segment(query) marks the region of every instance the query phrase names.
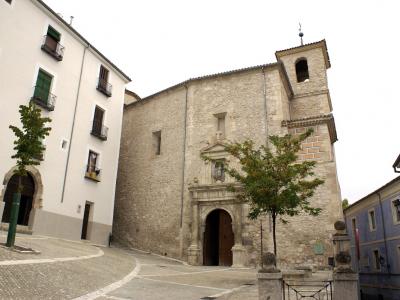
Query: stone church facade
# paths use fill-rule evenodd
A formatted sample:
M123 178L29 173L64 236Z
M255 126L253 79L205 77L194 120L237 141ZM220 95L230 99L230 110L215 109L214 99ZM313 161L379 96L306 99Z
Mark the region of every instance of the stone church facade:
M235 194L226 188L234 182L223 172L223 165L229 158L224 149L224 144L230 141L243 141L250 138L258 145L265 144L269 135L300 134L310 127L314 128L314 134L304 142L299 156L299 160L317 160L315 173L326 181L318 189L311 201L313 206L322 208L321 214L316 217L306 215L290 218L287 224L279 223L277 228L278 254L281 265L311 265L317 267L326 266L332 251L330 236L335 221L342 218L340 190L337 177L333 143L337 140L327 79L327 70L330 66L326 42L322 41L276 52L277 62L273 63L191 79L143 99L136 98L125 105L115 207L113 235L120 243L137 248L184 260L194 265L220 265L249 266L258 264L262 237L263 251L272 251L272 230L269 217L255 221L248 220L248 205L236 199ZM217 160L207 163L200 157L204 154Z

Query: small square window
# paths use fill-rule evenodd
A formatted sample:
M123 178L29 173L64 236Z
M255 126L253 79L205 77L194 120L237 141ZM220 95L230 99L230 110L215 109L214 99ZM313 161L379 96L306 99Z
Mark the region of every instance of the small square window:
M61 144L61 148L65 150L66 148L67 150L68 142L67 140L66 140L62 140Z
M153 132L153 146L154 152L156 155L160 155L161 153L161 131L155 131L157 132Z

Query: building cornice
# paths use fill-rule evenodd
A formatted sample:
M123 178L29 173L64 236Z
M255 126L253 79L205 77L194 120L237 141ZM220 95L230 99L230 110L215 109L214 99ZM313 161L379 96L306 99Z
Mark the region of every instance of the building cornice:
M327 114L329 115L324 115L308 117L299 119L290 120L286 120L282 121L282 126L284 127L291 128L295 128L313 126L322 124L326 124L328 125L328 129L331 141L332 144L338 140L337 137L336 129L333 115L331 114Z
M291 55L297 53L319 48L322 48L325 62L326 69L330 68L331 66L329 56L325 39L324 40L299 46L278 51L275 52L275 55L278 61L279 61L281 57L288 55Z
M223 72L192 78L189 79L167 88L159 91L140 100L125 105L125 108L131 107L136 105L140 103L146 102L161 94L177 89L184 86L188 86L193 83L210 79L232 75L260 69L260 70L265 69L278 69L288 95L289 95L290 100L293 96L293 91L291 86L289 80L288 76L282 62L277 62L273 63L260 65L244 68Z

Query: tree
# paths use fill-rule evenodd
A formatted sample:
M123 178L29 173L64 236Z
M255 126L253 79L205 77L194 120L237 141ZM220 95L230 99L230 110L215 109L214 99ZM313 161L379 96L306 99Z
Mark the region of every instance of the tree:
M233 185L229 188L236 192L239 199L247 202L250 206L249 218L254 220L261 216L270 214L272 219L274 252L275 256L277 255L276 243L276 221L278 216L284 223L288 222L282 216L293 216L297 215L301 212L305 212L311 215L318 215L322 209L311 207L309 200L313 195L316 188L325 181L315 177L313 171L316 161L309 161L297 162L297 153L301 148L301 143L313 133L311 129L304 133L298 136L294 136L287 134L283 136L270 135L269 140L274 148L272 151L270 147L263 145L256 149L253 141L247 140L242 143L231 143L226 146L226 151L238 161L240 165L240 170L227 162L225 166L225 171L239 183L241 187L236 189ZM203 158L207 160L213 160L207 157Z
M348 199L346 197L344 200L343 198L342 204L342 208L343 210L347 208L349 205Z
M17 160L17 168L13 173L19 176L19 181L17 191L13 196L13 201L11 211L10 221L7 240L7 247L14 247L15 238L15 234L17 223L21 193L23 188L22 183L22 176L28 176L26 166L39 165L45 149L42 140L49 135L51 128L44 126L52 120L49 118L41 116L41 110L36 107L34 103L30 102L29 105L20 105L19 110L22 129L12 125L8 126L13 132L16 137L14 145L15 154L10 157Z

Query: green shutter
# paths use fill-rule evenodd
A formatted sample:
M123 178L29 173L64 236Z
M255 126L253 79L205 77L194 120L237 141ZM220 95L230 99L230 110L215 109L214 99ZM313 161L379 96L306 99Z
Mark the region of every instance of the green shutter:
M42 102L47 103L50 91L51 84L52 78L50 75L41 70L39 70L38 76L37 78L36 85L34 93L34 97L39 100L44 101Z
M49 26L48 28L47 35L51 37L58 42L60 41L60 35L61 37L60 33L56 31L53 27Z

